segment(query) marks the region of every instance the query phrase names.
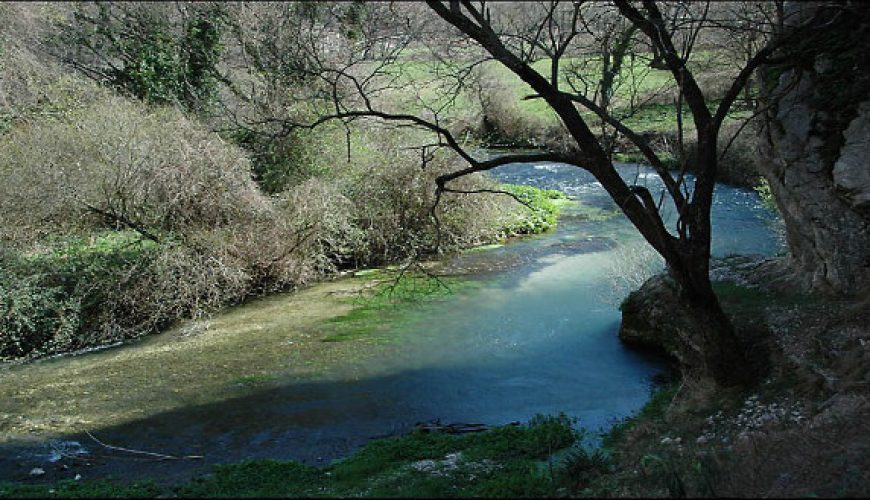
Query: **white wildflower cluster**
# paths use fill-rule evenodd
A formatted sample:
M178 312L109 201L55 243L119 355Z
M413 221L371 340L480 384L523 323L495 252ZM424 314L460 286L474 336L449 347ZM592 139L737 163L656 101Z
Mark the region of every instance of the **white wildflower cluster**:
M758 395L752 395L746 400L738 413L733 416L726 416L721 410L707 418L704 432L696 440L699 445L719 441L726 445L734 436L738 440L748 440L754 435L763 433L766 428L774 426L795 425L805 422L807 418L804 414L800 403L787 399L766 403L760 401Z
M422 460L412 463L411 467L415 470L439 476L447 475L453 472L459 471L460 468L466 471L482 473L487 472L501 467L502 466L488 459L477 462L469 462L461 461L463 452L449 453L441 460Z

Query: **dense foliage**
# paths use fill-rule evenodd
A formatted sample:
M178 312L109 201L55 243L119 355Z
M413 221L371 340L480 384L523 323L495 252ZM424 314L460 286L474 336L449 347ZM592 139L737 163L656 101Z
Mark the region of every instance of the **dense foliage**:
M192 111L207 106L215 96L218 73L216 67L220 59L222 50L223 14L218 7L193 8L183 13L182 18L173 23L165 8L127 4L78 4L74 9L71 23L58 23L59 32L56 50L65 60L92 77L101 80L124 93L157 104L179 104ZM95 55L98 61L87 64Z

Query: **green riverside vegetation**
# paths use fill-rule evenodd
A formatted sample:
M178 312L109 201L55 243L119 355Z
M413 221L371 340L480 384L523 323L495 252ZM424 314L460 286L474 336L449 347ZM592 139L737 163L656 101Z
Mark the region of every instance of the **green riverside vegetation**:
M563 463L553 457L555 453L573 446L580 436L565 416L537 416L525 425L509 425L482 432L459 435L417 432L404 436L373 441L349 457L335 462L323 468L316 468L293 461L261 460L216 466L210 475L179 486L160 486L153 482L124 483L109 481L61 481L55 484L27 485L0 483L0 497L154 497L168 494L181 497L315 497L355 496L372 497L443 497L466 496L501 497L538 497L555 495L563 486Z

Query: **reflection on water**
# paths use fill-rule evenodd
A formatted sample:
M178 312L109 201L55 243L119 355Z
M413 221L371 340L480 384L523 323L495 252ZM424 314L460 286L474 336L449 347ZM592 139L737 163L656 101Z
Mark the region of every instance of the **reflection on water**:
M11 382L67 380L98 370L106 383L92 388L22 396L43 389L23 386L9 393L18 406L4 416L6 428L20 430L10 419L50 419L38 413L78 404L82 414L104 408L96 423L81 418L67 428L71 437L86 442L76 430L96 429L104 440L131 448L207 456L203 462L172 465L111 460L101 462L102 472L127 476L181 475L211 463L254 458L295 458L315 462L341 456L373 437L404 431L420 421L504 423L562 411L595 429L640 408L648 396L649 378L662 368L661 361L623 348L616 336L620 315L613 297L614 258L624 259L627 246L641 244L638 236L622 216L589 221L575 208L568 207L555 231L488 250L464 253L444 263L444 271L471 270L479 284L445 300L415 308L396 326L403 341L380 349L352 341L329 343L304 341L317 334L319 321L343 310L321 311L317 305L342 289L340 283L256 302L214 318L212 331L199 338L172 340L170 333L123 349L17 368L4 375ZM774 253L779 245L769 225L772 218L760 205L755 193L721 185L716 191L714 253ZM561 189L589 206L612 210L613 203L589 174L564 164L506 165L493 172L498 180ZM330 351L321 369L300 373L315 345ZM625 166L622 173L658 189L647 169ZM16 468L22 452L15 458L0 458L0 473ZM44 435L51 425L46 423L34 436ZM112 427L98 428L108 420Z

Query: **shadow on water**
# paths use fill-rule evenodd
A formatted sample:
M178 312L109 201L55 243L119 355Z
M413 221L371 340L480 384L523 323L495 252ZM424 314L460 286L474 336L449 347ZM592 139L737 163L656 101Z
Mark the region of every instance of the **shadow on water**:
M78 473L87 478L120 476L127 480L150 478L169 483L206 471L210 465L252 459L296 459L315 466L346 455L372 439L405 433L416 423L438 418L445 422L471 422L506 423L521 416L510 410L520 408L535 413L555 413L561 410L588 415L589 423L605 424L608 419L632 411L638 404L638 378L644 370L607 371L606 361L599 368L603 371L582 376L563 367L540 372L540 359L530 360L517 369L515 358L476 368L429 368L406 371L380 377L334 382L308 382L254 390L247 395L209 404L192 406L93 431L93 435L106 444L176 456L203 455L202 460L160 460L101 447L85 434L68 434L57 441L79 443L89 452L77 459L64 459L68 470L51 470L45 465L52 453L52 444L8 443L0 457L0 476L4 479L25 479L31 466L45 467L50 479L71 478ZM556 376L576 387L576 391L566 392L563 387L549 387ZM636 363L652 369L657 361L629 353ZM540 350L534 357L547 355L547 350Z
M416 423L434 420L496 425L563 411L589 429L597 429L638 409L648 398L650 378L664 367L663 360L623 348L616 335L620 318L611 280L621 249L641 241L622 215L591 219L579 209L568 208L555 231L485 251L464 253L444 263L443 271L469 276L481 285L417 309L401 321L384 327L401 340L386 346L367 344L365 338L336 342L317 340L323 321L342 313L334 301L312 313L338 285L324 285L307 292L265 299L215 317L212 333L175 343L169 333L117 350L15 368L3 376L15 405L0 410L0 424L17 433L0 440L0 479L21 479L33 467L46 467L46 479L74 477L158 478L169 483L206 470L208 465L257 458L296 459L313 465L346 455L371 439L406 432ZM777 247L755 193L720 186L714 223L722 236L714 244L715 252L772 253ZM562 164L502 166L495 174L500 181L559 188L595 209L612 210L612 202L586 173ZM86 428L107 444L171 455L203 455L203 460L158 460L103 448L75 430ZM69 469L49 465L59 443L77 442L91 453L61 460ZM311 353L328 357L329 369L322 372L299 371ZM70 424L51 424L52 412L64 414ZM43 427L27 428L14 419L35 421ZM64 385L63 379L85 378L91 382ZM263 376L266 383L236 384Z

